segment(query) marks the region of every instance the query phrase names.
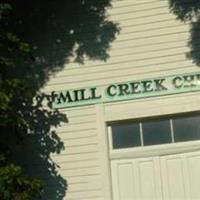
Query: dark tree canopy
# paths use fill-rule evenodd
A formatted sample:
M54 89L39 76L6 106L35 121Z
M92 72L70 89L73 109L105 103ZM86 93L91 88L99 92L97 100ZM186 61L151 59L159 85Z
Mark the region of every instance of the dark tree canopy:
M73 55L78 62L84 62L84 55L92 59L97 59L106 60L109 56L108 51L111 43L115 38L119 30L116 24L107 19L106 8L111 6L110 4L110 0L103 0L99 1L95 0L61 0L58 2L52 0L48 1L27 1L23 0L19 1L14 1L10 0L9 2L13 8L12 16L9 23L11 27L17 34L31 45L34 61L33 67L29 67L28 71L32 70L34 74L37 74L33 81L35 86L41 87L42 83L41 78L44 82L50 73L55 72L63 68L63 64L67 62L69 57ZM36 69L35 65L42 66L41 70Z
M170 8L177 17L179 19L183 21L190 20L191 20L195 17L199 15L200 4L200 0L169 0Z
M192 50L187 54L188 58L192 59L195 64L200 65L200 36L199 38L200 32L200 0L168 0L170 9L177 17L177 19L181 20L182 22L186 22L190 24L190 36L188 44Z
M63 69L64 65L68 63L69 58L73 56L76 62L84 63L84 58L106 60L109 56L108 49L119 31L118 25L108 20L106 9L111 6L110 0L78 0L42 1L8 0L0 3L0 134L0 199L5 200L29 200L34 196L41 193L42 187L40 180L31 177L38 177L43 180L45 186L42 198L47 199L49 194L55 200L60 200L64 197L67 186L67 182L57 172L57 165L49 157L50 153L59 153L65 148L63 143L55 132L51 132L51 127L59 126L61 122L67 123L67 117L56 110L51 110L51 103L52 99L50 95L42 94L34 102L34 97L38 95L38 91L46 84L51 74ZM42 99L48 99L48 104L44 107ZM33 166L34 170L29 170L28 165ZM53 186L49 192L49 185ZM36 168L40 163L40 169Z

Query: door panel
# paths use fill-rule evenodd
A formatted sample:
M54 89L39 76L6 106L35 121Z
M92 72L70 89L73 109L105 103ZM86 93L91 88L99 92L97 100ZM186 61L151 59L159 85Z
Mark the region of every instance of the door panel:
M135 163L136 163L136 169L137 169L139 173L137 174L139 175L138 180L138 184L140 193L139 197L141 198L139 199L146 199L153 200L160 199L161 189L160 175L159 168L159 159L155 157L155 158L142 159L138 159Z
M180 154L168 156L164 156L160 158L161 162L161 169L163 184L163 189L164 199L169 200L199 200L200 198L200 152L194 152L190 153Z
M200 199L200 153L197 154L189 155L186 157L187 161L187 166L189 181L189 188L191 199L198 200Z
M134 172L132 160L124 160L122 161L112 161L111 164L112 172L113 198L116 200L123 200L121 199L128 200L137 199L136 192L136 187L135 182L136 178L134 176Z
M161 158L161 169L162 179L163 191L163 195L165 200L184 200L188 199L187 196L186 188L185 183L185 171L183 163L183 158L180 157L182 156L167 156Z
M161 182L159 168L159 159L157 158L148 158L144 159L131 159L127 160L113 161L111 162L112 174L113 190L113 194L114 200L140 200L144 199L153 200L160 200L161 198Z
M113 188L113 196L114 200L200 200L200 152L193 152L182 154L172 155L157 157L147 158L131 159L127 159L115 160L111 161L112 178Z

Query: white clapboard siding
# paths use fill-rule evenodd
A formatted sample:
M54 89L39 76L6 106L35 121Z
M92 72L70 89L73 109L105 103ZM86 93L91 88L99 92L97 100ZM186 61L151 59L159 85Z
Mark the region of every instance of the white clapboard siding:
M88 160L87 160L72 162L69 163L64 161L63 163L62 161L62 164L67 163L67 165L62 167L62 170L66 170L81 169L88 168L97 167L99 164L99 160L97 159L92 159L94 160L91 159L89 163ZM70 178L70 182L74 183L74 182L76 183L77 181L73 179L71 180ZM84 181L88 181L87 179Z
M99 156L98 138L96 122L96 114L93 106L87 106L81 109L79 108L63 109L63 113L66 114L68 121L67 123L61 123L60 127L56 129L57 134L64 143L65 149L62 150L60 154L51 154L51 159L59 165L59 173L62 177L66 179L68 184L67 195L67 199L73 199L80 198L81 195L84 198L96 197L100 197L102 186L103 188L102 174L100 166L101 162ZM98 195L95 194L98 193Z
M89 199L93 200L96 199L94 200L98 199L97 200L99 199L104 200L101 198L102 194L101 190L97 189L96 190L82 191L73 192L69 194L67 194L65 199L63 200L81 200L79 199L84 200L91 200Z
M119 61L117 62L115 61L111 63L99 63L90 67L89 66L84 68L83 67L81 72L80 68L76 69L79 71L80 69L80 74L78 73L74 70L70 70L69 73L70 75L67 74L67 70L63 71L63 73L59 73L55 76L54 77L51 82L55 79L56 79L73 76L75 80L70 80L73 81L80 81L77 79L75 79L79 77L83 79L86 77L84 75L96 74L101 72L102 73L108 71L115 71L123 66L123 70L126 69L131 69L134 71L138 70L138 68L144 68L143 70L148 67L149 68L154 67L151 65L164 65L171 62L177 62L177 64L180 62L187 61L188 63L192 63L191 60L190 60L185 57L185 53L187 53L189 49L186 50L179 53L171 53L169 50L169 53L163 56L158 57L157 55L161 52L161 53L165 50L161 49L160 50L151 52L156 54L154 55L156 56L146 56L142 57L143 59L142 60L138 58L138 55L136 57L135 55L130 53L129 58L124 61ZM124 55L118 56L122 58L127 55ZM174 49L178 49L181 47L177 47ZM70 82L67 80L65 80L65 82ZM140 53L140 56L142 53L138 52L138 54ZM107 69L104 68L107 67ZM132 57L130 56L133 55Z
M62 169L60 169L60 172L61 176L66 177L66 178L69 177L73 177L86 176L96 174L100 174L101 172L99 168L100 167L87 167L89 168L75 169L77 168L68 170ZM69 190L68 192L70 192Z
M180 27L185 28L186 23L181 23L179 22L175 19L171 20L165 20L157 22L157 21L153 23L147 23L135 25L134 21L132 20L127 21L130 22L125 24L127 25L121 26L120 25L121 31L119 35L125 35L130 32L139 33L137 32L149 31L153 31L157 29L157 31L162 29L173 28L176 26ZM120 40L120 36L117 40L118 41ZM133 30L134 27L134 32Z
M156 70L148 71L150 72L144 74L140 73L133 73L129 75L124 76L123 79L119 76L111 76L110 79L101 80L97 80L95 83L95 80L90 80L81 85L83 86L81 87L88 87L88 85L95 87L94 86L108 85L114 83L121 83L130 81L134 81L138 80L160 77L162 73L162 76L167 76L173 74L181 74L189 72L195 72L195 71L199 72L196 67L192 65L188 65L184 67L180 67L182 66L176 68L176 65L174 65L169 71L166 67L166 69L158 70L154 71ZM63 90L67 90L65 86L65 84L55 84L54 86L50 85L47 89L49 89L45 91L48 92L52 91L53 88L58 90L59 92L59 88ZM74 82L70 84L68 89L73 88L80 88L80 82ZM87 127L86 123L84 127L87 128ZM172 65L170 62L169 65ZM75 129L77 128L75 127L74 127Z
M76 163L76 162L88 160L88 161L97 159L98 151L95 152L87 153L82 154L80 159L80 154L73 155L69 155L63 154L62 153L57 155L58 156L53 156L51 157L55 162L59 164L62 163L66 163L66 166L68 162L72 162Z
M88 139L92 137L96 137L97 133L97 131L94 127L94 129L85 129L76 131L72 131L68 133L66 133L66 131L61 132L57 132L58 134L62 139L62 140L66 140L66 141L70 140L74 140L84 138Z
M60 127L57 127L57 131L58 133L60 132L64 133L62 132L72 133L70 132L75 132L83 130L90 130L88 129L94 130L95 126L96 128L96 123L88 122L87 123L77 124L73 124L70 126L69 127L68 123L65 123L67 124Z
M88 145L84 145L75 146L67 147L67 145L63 151L62 149L62 154L65 155L63 154L70 155L75 155L79 154L80 155L86 153L96 152L98 147L97 148L97 144L96 143L92 144L94 143ZM52 157L55 156L57 155L52 155Z
M65 141L66 146L69 148L79 146L81 146L93 144L98 144L98 138L97 140L96 135L92 136L84 137L71 138L63 139L63 141Z
M177 55L185 54L188 50L188 48L187 48L181 47L183 48L171 49L167 50L163 52L164 51L160 51L159 53L160 57L167 57ZM74 77L68 77L67 82L71 82L74 81L75 76L76 78L75 80L81 81L85 81L94 79L94 75L92 74L84 74L84 76L82 75L74 75ZM136 58L135 61L139 60L139 61L143 59L143 60L151 58L156 58L156 57L158 54L158 52L153 52L148 55L149 56L144 56L141 54L136 54ZM131 55L126 55L128 56L119 57L115 59L113 57L113 63L121 62L121 65L123 65L122 63L127 61L127 59L129 59ZM110 74L107 73L106 70L105 71L98 75L98 79L109 78ZM52 84L57 83L59 80L61 83L66 82L66 77L58 77L58 81L57 79L52 80ZM123 75L129 74L134 71L130 67L129 71L125 71L123 70L120 75L122 76ZM118 71L117 70L113 70L112 75L119 75ZM145 70L143 67L143 71ZM138 68L137 72L139 70ZM134 58L133 61L134 63ZM138 65L140 65L139 63ZM155 70L155 67L154 68Z
M136 4L133 2L128 3L127 1L125 5L120 5L116 3L114 4L113 5L115 9L110 9L109 12L111 15L111 16L115 14L115 15L126 12L133 12L135 13L139 11L152 10L163 7L165 8L169 6L168 5L166 1L161 1L158 5L158 1L149 1L147 4L146 2L144 3L140 2L140 4Z
M105 67L106 65L110 69L112 65L115 65L119 63L125 63L128 61L130 62L135 61L139 61L142 59L149 59L149 60L157 57L159 53L159 57L170 56L182 54L189 52L189 48L185 45L183 43L181 44L177 44L177 46L175 47L170 47L162 45L162 47L160 44L160 48L154 50L154 49L149 53L147 55L143 55L149 50L143 50L145 49L134 51L133 52L129 50L123 54L116 54L114 57L114 55L106 62L108 63L100 63L96 65L91 65L91 67L99 66L100 67L101 65ZM91 69L90 66L86 67L90 70L96 71L92 67ZM65 74L61 75L63 76L66 74L67 77L67 71L66 69ZM102 70L104 69L106 72L106 70L104 67ZM130 56L132 56L131 60L130 57ZM68 74L69 78L71 77ZM72 73L71 75L73 75Z
M62 111L63 114L64 112L67 116L71 117L75 116L73 117L82 116L94 114L96 114L94 110L94 107L92 106L86 106L88 107L76 108L78 107L74 108L74 107L66 109L67 108L63 108Z
M122 119L133 118L141 118L147 116L156 116L175 113L188 112L195 111L196 109L200 109L199 100L200 102L200 92L194 92L196 93L192 93L175 95L160 97L152 98L148 98L141 100L136 100L132 102L127 101L107 104L105 107L105 112L106 120L110 121L111 120L115 120L115 116L119 116L119 114L120 112L120 118ZM132 109L129 108L131 107Z
M66 197L62 200L81 200L79 199L84 200L102 200L101 196L103 195L101 194L100 190L96 189L96 190L85 191L81 191L73 192L69 194L66 194ZM53 200L55 199L51 199L51 193L49 193L47 197L48 199L49 200Z
M148 4L153 2L157 2L159 0L141 0L140 2L136 1L128 0L116 0L112 1L114 2L116 6L126 6L126 5L131 3L135 5L140 5L142 2L142 4L146 4L147 3Z
M66 90L66 84L69 86L68 89L73 88L78 88L82 87L107 85L113 83L117 83L129 81L133 81L150 78L151 77L159 77L164 75L167 76L171 74L176 74L193 72L195 71L199 72L199 68L198 68L189 61L187 65L185 66L183 65L187 63L187 61L183 64L182 65L183 58L180 64L178 66L175 62L173 63L171 62L167 63L167 58L162 58L163 62L165 62L165 66L167 67L164 67L160 64L152 64L152 66L148 68L147 66L146 69L146 73L142 73L142 68L138 67L137 73L133 71L135 70L126 70L131 72L128 75L128 73L124 75L126 69L119 74L115 71L114 72L110 71L110 77L108 73L105 76L98 79L92 78L88 80L86 78L85 82L77 80L77 81L68 82L62 83L58 82L57 84L51 85L48 86L46 91L52 91L53 88L58 90L59 91L62 87L62 90Z
M112 7L108 9L109 19L119 24L121 29L115 40L112 44L108 52L110 56L106 61L94 61L86 58L84 65L73 62L73 56L68 64L67 62L63 70L51 76L49 81L43 89L44 92L49 93L53 91L57 91L94 86L101 86L114 83L146 79L190 72L199 72L200 69L190 60L185 56L191 51L187 44L190 40L190 24L179 22L169 9L168 0L112 0ZM58 154L52 154L51 159L59 165L58 172L68 183L68 189L64 200L111 200L111 195L109 198L109 185L106 181L109 175L109 167L104 164L102 160L107 158L108 154L107 150L102 151L102 138L105 131L99 129L99 115L95 105L61 109L60 112L67 115L68 123L61 123L59 127L53 128L64 143L65 148ZM191 94L184 94L165 97L158 97L140 100L110 103L103 106L105 120L109 121L122 119L133 118L163 114L173 112L191 111L195 108L200 108L196 101L200 100L198 92ZM89 26L86 34L92 34ZM48 200L51 200L51 193L49 193ZM53 183L49 184L54 187ZM176 98L176 103L173 98Z
M125 12L122 11L118 13L120 14L112 14L111 17L113 20L119 19L119 15L121 20L133 17L135 17L135 21L136 20L139 18L144 18L144 19L148 17L154 16L158 15L157 16L169 13L169 10L165 8L168 8L166 7L160 6L162 7L158 7L154 9L149 9L149 10L147 9L143 11L141 10L137 10L141 12L134 12L134 9L133 11Z
M84 183L92 181L91 182L98 180L101 181L101 175L95 175L91 176L87 175L89 176L84 176L80 177L82 176L76 177L72 177L74 178L69 177L68 180L68 182L73 184L78 183Z
M119 34L117 41L123 41L128 39L137 40L135 39L148 38L152 38L169 34L171 34L179 32L187 31L189 29L185 29L188 27L184 24L180 24L177 26L166 26L158 29L158 28L153 29L141 30L136 30L134 31L128 30L122 34Z

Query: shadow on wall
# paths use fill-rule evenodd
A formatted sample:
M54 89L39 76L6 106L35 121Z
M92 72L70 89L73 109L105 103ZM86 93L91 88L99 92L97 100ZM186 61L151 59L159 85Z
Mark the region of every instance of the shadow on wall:
M188 43L188 45L191 49L191 50L187 55L187 57L193 60L193 62L199 66L200 66L200 0L168 0L170 9L177 17L177 19L181 20L183 22L189 22L190 24L190 28L191 34L190 39Z
M116 34L120 32L118 25L107 19L106 9L111 6L110 0L68 0L52 1L54 0L44 1L39 0L29 1L24 0L16 1L8 0L13 9L10 23L10 30L15 32L21 38L28 42L32 47L32 56L26 60L25 64L19 63L20 68L16 68L12 71L8 72L9 76L26 79L31 85L30 96L38 96L35 102L29 99L22 99L22 96L16 96L15 102L17 109L29 122L31 126L29 127L30 131L27 138L28 142L24 141L23 147L13 147L17 158L21 157L18 162L22 162L25 168L28 173L44 180L45 186L44 194L42 199L55 200L62 200L66 193L67 185L66 177L62 177L58 174L57 170L59 166L50 159L50 153L59 153L65 148L63 143L55 132L51 131L52 127L56 127L60 126L61 122L67 123L67 117L63 114L56 110L51 110L51 103L52 99L50 95L37 93L49 80L49 76L63 69L64 65L68 63L70 57L73 56L75 62L84 63L84 58L106 60L109 56L108 52L111 42L116 38ZM47 103L44 107L44 99Z
M44 184L44 192L42 196L42 200L49 200L53 199L58 200L62 200L67 190L67 180L59 175L57 171L59 166L51 159L50 154L58 154L65 148L63 143L60 139L56 132L50 130L52 129L50 128L59 126L61 122L66 123L68 122L67 117L59 112L43 108L42 101L37 101L34 107L28 107L30 108L23 112L26 113L26 117L32 121L30 123L31 127L30 132L26 140L29 141L24 141L24 145L20 148L17 154L18 161L22 164L27 174L42 180ZM42 95L40 98L44 97ZM15 150L18 148L14 148ZM18 156L21 155L21 157Z

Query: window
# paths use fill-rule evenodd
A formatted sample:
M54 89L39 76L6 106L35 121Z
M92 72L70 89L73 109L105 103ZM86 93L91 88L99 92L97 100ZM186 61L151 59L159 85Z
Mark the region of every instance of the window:
M160 120L154 121L156 120L150 120L152 121L147 121L142 123L143 136L144 144L145 145L152 145L159 144L170 143L171 141L170 125L170 121L168 120Z
M113 149L129 148L134 147L153 145L163 144L196 140L200 140L200 115L186 115L184 116L179 116L167 117L160 119L139 120L132 122L126 122L114 123L110 125L111 129L112 139L112 145Z
M113 135L112 133L113 147L114 149L123 148L132 147L141 146L140 135L139 124L135 123L131 123L133 124L129 124L113 125L112 128Z
M200 116L191 116L189 117L175 118L173 119L173 123L174 133L175 141L179 142L180 141L184 141L197 140L199 139L200 141Z

